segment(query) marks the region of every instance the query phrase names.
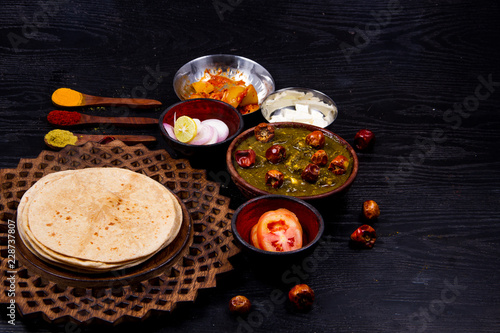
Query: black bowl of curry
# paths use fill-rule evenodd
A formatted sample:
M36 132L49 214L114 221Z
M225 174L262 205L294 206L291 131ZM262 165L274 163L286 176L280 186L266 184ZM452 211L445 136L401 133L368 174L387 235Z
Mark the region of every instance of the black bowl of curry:
M336 134L323 128L307 124L290 122L264 123L243 132L232 141L226 154L226 161L227 167L233 181L241 192L248 198L271 194L287 195L306 200L315 200L343 192L348 189L356 177L358 169L358 158L353 148L342 138Z

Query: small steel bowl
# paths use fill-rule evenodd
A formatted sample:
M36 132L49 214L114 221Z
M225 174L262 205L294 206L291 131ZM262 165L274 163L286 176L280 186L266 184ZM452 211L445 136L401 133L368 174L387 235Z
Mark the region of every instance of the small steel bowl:
M225 54L210 55L203 56L190 61L181 67L174 76L173 85L176 94L180 100L185 100L194 92L191 87L191 84L200 80L204 75L207 68L211 73L216 74L218 70L222 70L222 75L237 80L243 80L246 85L252 84L258 93L259 104L271 93L275 90L275 83L270 73L261 65L254 61L240 56ZM254 123L260 120L264 121L260 112L257 110L251 113L243 115L246 125L252 125L252 119Z
M325 128L332 124L337 117L338 111L336 104L329 96L319 91L307 88L293 87L276 90L265 98L261 105L261 112L263 117L269 122L297 122L315 125L320 127ZM311 123L308 118L302 116L298 109L306 108L311 115L311 121L313 117L320 118L316 120L322 123Z
M280 195L266 195L249 200L236 209L232 217L232 230L236 241L248 252L260 256L264 256L268 258L274 258L283 259L286 257L295 257L299 255L307 254L315 247L322 236L324 231L324 221L320 213L310 204L302 200L292 197ZM259 249L255 247L251 244L250 237L251 229L258 221L261 215L268 211L278 209L282 207L293 212L297 217L303 229L303 247L294 251L280 252L272 252Z

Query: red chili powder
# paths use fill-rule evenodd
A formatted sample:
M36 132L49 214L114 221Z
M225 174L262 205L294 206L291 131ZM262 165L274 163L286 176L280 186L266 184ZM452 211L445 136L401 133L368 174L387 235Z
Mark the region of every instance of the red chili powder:
M56 111L52 111L48 114L47 119L50 123L57 125L73 125L79 122L81 118L81 114L77 112L73 111L64 111L54 110Z

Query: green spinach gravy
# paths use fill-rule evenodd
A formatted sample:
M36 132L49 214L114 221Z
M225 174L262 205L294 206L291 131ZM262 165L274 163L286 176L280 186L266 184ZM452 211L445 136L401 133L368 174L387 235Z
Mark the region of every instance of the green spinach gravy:
M253 149L256 154L256 160L254 166L247 168L243 168L239 166L233 158L233 164L239 175L243 178L250 184L260 189L273 194L278 194L296 196L310 196L325 193L341 186L349 177L352 171L353 163L353 159L349 151L336 139L325 135L325 145L323 149L327 152L328 160L327 165L320 167L320 174L318 180L314 183L308 183L301 178L301 174L303 170L311 161L311 157L317 150L306 144L305 137L311 132L303 128L295 128L275 128L275 137L270 142L264 143L257 140L253 135L240 143L236 150L242 150ZM286 148L286 159L278 164L274 164L268 161L265 156L266 150L274 144L279 144ZM348 159L349 165L345 174L341 175L336 175L327 169L329 164L337 155L343 155ZM275 189L265 184L265 176L268 171L273 169L281 171L284 175L284 181L282 187Z

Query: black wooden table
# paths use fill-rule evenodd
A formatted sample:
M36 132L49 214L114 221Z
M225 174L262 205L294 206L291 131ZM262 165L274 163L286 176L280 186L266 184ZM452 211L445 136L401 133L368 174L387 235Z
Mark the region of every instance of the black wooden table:
M195 303L181 306L172 313L155 316L146 321L113 327L82 327L71 324L48 325L41 319L16 318L16 326L9 325L6 308L1 309L0 332L92 332L96 331L189 332L500 332L500 254L499 247L500 164L498 159L500 135L500 48L498 44L500 4L496 1L436 0L407 1L389 0L363 1L253 1L235 0L193 1L78 1L58 0L26 1L2 0L0 15L0 136L1 168L14 168L21 158L33 158L45 149L42 136L53 128L46 122L46 114L54 108L49 99L55 88L68 87L95 95L154 98L169 106L177 101L171 82L177 69L191 59L208 54L225 53L241 55L257 61L272 73L278 88L294 86L313 88L330 95L338 104L339 116L330 129L351 142L359 129L370 128L378 138L373 150L359 154L360 169L356 180L347 194L317 206L327 223L323 243L326 255L320 260L295 262L286 267L262 268L242 254L233 259L234 270L220 279L217 288L201 291ZM373 249L361 251L349 247L349 236L361 223L361 204L369 198L379 202L382 214L374 225L379 237ZM286 292L297 282L309 284L316 292L315 306L307 313L296 313L287 302L275 300L275 290ZM229 180L221 162L208 161L204 167L212 179L222 183L222 195L230 196L232 210L245 201ZM255 304L247 318L231 316L227 308L230 297L243 293ZM121 129L108 134L151 134L159 139L152 149L169 149L157 129ZM144 78L153 73L157 84L144 86ZM145 116L159 117L161 110L140 111ZM109 110L87 110L99 115Z

